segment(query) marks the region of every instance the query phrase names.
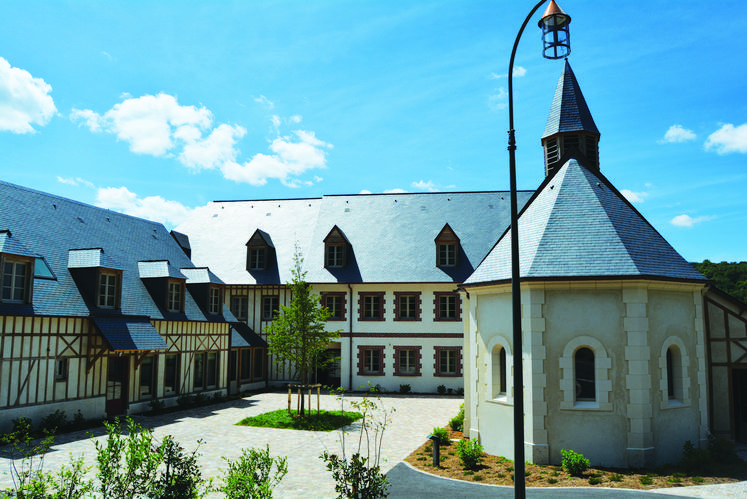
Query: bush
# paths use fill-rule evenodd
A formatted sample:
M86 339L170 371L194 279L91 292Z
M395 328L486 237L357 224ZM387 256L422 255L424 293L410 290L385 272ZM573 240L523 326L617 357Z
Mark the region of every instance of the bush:
M401 394L406 394L411 393L411 385L409 384L401 384L400 383L399 390Z
M384 498L388 496L387 490L389 485L386 476L382 473L378 465L369 466L366 464L368 459L355 452L350 460L342 459L335 455L330 455L325 451L321 457L326 463L327 469L332 472L335 483L335 491L339 494L337 499L350 498L368 498L373 499Z
M562 461L562 466L570 475L579 477L582 476L584 472L588 470L590 466L589 460L583 456L583 454L571 450L561 449Z
M588 481L590 485L597 485L601 483L602 483L602 479L599 477L597 477L591 476Z
M224 457L228 468L223 478L223 485L217 490L224 494L226 498L232 499L237 498L253 498L266 499L272 497L272 490L283 478L287 473L287 458L283 457L274 458L269 455L269 444L264 450L250 449L243 449L241 455L234 462Z
M689 475L699 475L708 474L708 472L712 462L711 452L709 450L696 448L692 442L688 439L683 446L683 456L680 462L680 467Z
M463 431L463 426L465 414L464 411L464 404L460 404L460 409L458 415L453 418L449 421L450 428L454 431Z
M432 429L432 436L436 437L440 444L440 445L445 446L450 444L449 431L445 428L439 428L437 427Z
M460 440L457 446L457 453L463 466L468 469L473 470L478 467L483 456L483 447L473 440Z
M202 497L206 491L201 490L205 481L202 477L201 470L197 462L197 451L202 442L198 440L198 447L191 453L186 453L184 449L170 434L163 439L162 446L165 467L154 483L154 489L153 498L162 499L196 499Z
M734 442L724 438L713 436L715 435L708 435L708 448L711 454L712 459L717 463L722 464L733 464L741 461L737 455Z
M455 391L456 394L460 396L464 395L464 388L462 387L458 387Z
M444 385L438 385L437 388L437 393L441 395L447 394L446 393L446 386Z
M162 412L165 408L165 402L161 400L157 399L154 399L149 402L150 412L153 414L158 414Z
M43 430L47 430L54 433L58 433L66 429L67 425L67 416L63 410L56 410L56 411L46 416L41 420L40 427Z

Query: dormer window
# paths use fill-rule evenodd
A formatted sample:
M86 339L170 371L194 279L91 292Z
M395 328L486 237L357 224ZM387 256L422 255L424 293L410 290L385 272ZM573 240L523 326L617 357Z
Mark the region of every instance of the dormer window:
M460 242L455 233L448 224L446 224L435 239L436 247L436 267L456 267L458 264L459 244Z
M31 271L33 267L31 260L20 257L16 257L8 255L2 257L2 291L0 296L3 302L10 303L29 303L31 294Z
M119 307L121 284L121 275L117 272L109 270L101 270L99 274L99 278L97 303L99 308L114 309Z
M209 290L208 302L208 312L211 314L216 315L220 314L222 306L221 291L219 287L215 286L211 286Z
M347 248L349 243L343 232L335 225L324 239L325 249L325 257L324 264L325 268L343 268L346 264Z
M272 263L271 257L274 252L274 247L269 234L259 229L257 229L246 244L247 248L247 254L246 267L247 271L262 271L268 269Z
M265 270L265 256L266 250L263 246L262 248L248 248L248 264L247 266L249 270Z
M168 285L167 310L174 313L178 313L183 311L184 296L183 289L184 284L182 282L175 280L169 280Z

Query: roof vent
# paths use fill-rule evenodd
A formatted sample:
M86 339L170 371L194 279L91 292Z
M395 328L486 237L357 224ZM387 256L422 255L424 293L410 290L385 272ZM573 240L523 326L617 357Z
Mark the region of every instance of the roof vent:
M271 216L271 212L267 212L266 215L267 216Z
M350 208L345 208L344 212L350 212Z
M81 223L85 223L83 219L84 218L78 217L77 216L77 220Z

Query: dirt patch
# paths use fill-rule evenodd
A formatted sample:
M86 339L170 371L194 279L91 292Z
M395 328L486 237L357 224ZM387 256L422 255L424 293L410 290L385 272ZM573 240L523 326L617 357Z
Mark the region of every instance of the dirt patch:
M611 488L648 489L731 483L747 479L743 470L730 476L687 476L670 467L653 470L636 470L601 468L591 468L581 477L571 476L560 466L525 464L526 487L604 487ZM432 445L428 440L404 460L414 467L425 472L454 479L497 485L513 486L514 462L505 458L485 454L479 466L473 470L466 470L457 454L456 441L440 449L441 462L438 468L432 467ZM461 432L450 432L451 440L461 440L463 437Z

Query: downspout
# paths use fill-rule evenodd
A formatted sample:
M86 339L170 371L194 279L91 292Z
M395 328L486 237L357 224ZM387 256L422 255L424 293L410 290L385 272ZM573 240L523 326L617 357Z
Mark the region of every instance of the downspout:
M348 283L349 295L349 301L348 299L349 307L349 390L352 390L353 368L353 300L353 294L352 287L350 283Z

